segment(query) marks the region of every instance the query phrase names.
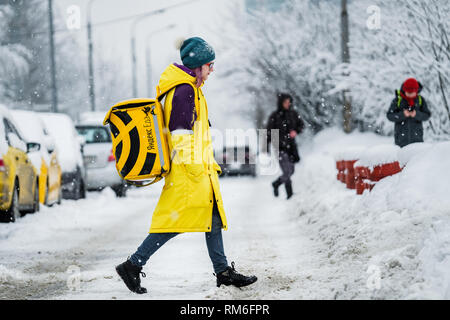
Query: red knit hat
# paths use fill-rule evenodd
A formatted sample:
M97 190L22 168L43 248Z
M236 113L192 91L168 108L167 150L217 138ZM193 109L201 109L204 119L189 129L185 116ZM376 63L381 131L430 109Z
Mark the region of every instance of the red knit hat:
M403 91L406 92L416 92L416 94L419 90L419 83L416 79L412 78L408 78L404 83L402 87Z

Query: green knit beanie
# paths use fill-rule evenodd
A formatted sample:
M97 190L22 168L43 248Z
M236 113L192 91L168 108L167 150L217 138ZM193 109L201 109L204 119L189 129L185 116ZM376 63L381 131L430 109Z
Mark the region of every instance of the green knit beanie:
M215 54L214 50L206 41L201 38L197 37L192 37L184 41L180 49L180 54L183 65L191 69L194 69L214 60L215 58Z

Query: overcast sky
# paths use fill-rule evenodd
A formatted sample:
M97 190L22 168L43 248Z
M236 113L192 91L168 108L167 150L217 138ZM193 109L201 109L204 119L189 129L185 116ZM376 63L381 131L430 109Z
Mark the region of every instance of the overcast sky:
M182 3L187 3L180 7L171 9L167 12L141 20L137 25L136 32L138 60L138 74L139 96L147 96L146 67L146 43L150 44L152 50L151 55L151 65L153 69L153 85L155 85L161 72L171 63L180 61L179 52L175 47L177 39L195 36L203 37L215 47L220 43L221 39L214 31L217 24L225 23L223 14L231 1L224 0L94 0L92 8L92 16L94 44L94 59L100 59L99 55L108 57L121 64L126 71L127 76L131 76L130 32L133 19L129 19L110 24L95 26L97 24L116 19L132 16ZM79 6L81 14L81 25L86 26L86 13L88 0L55 0L55 9L59 15L64 18L68 17L67 9L74 5ZM87 51L86 29L72 31L72 35L76 38L82 47ZM152 32L174 23L176 28L156 33ZM216 57L217 64L220 65L220 57ZM209 100L215 97L210 95Z

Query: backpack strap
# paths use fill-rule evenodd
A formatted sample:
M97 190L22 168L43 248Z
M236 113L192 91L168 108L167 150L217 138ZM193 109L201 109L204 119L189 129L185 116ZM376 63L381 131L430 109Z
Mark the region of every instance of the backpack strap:
M400 108L401 102L403 98L402 97L400 93L400 90L395 91L397 92L398 101L397 102L397 107ZM423 103L423 99L421 95L418 94L419 107L422 107Z
M397 102L397 106L399 109L401 104L402 98L400 91L401 90L397 90L397 96L398 100Z
M154 179L147 183L142 183L142 184L135 182L137 181L125 180L127 184L130 184L137 187L145 187L153 184L159 181L163 178L161 175L159 175L154 178Z

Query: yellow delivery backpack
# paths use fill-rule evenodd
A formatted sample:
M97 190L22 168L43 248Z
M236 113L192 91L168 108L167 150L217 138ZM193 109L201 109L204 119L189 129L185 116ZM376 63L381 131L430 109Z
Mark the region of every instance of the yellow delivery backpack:
M120 176L129 183L139 186L146 186L154 183L160 180L167 175L170 169L170 160L169 149L167 141L167 130L165 126L163 110L160 102L162 95L158 93L158 99L134 99L121 102L115 105L110 109L105 118L103 124L109 125L112 136L113 152L115 156L116 168ZM144 180L151 180L148 184Z

